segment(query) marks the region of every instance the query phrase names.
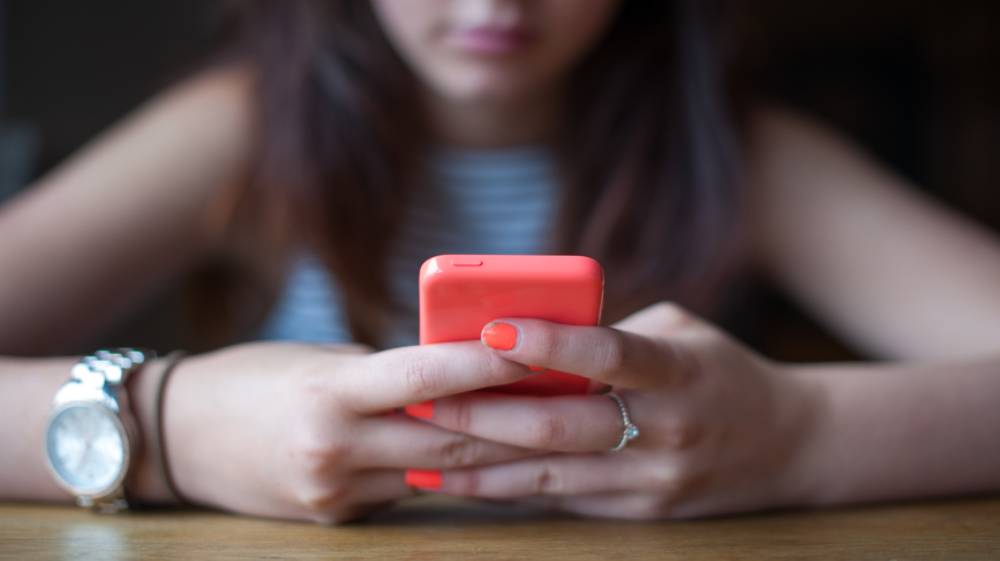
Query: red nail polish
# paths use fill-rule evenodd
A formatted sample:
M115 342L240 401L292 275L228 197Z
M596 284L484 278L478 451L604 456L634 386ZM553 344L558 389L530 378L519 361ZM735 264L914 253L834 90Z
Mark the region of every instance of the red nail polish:
M518 334L516 327L508 323L502 322L492 322L484 327L481 334L481 340L488 346L494 349L501 350L511 350L516 346Z
M407 405L404 409L406 413L413 417L423 419L432 419L434 415L434 401L426 401L424 402Z
M440 470L425 470L407 469L405 475L405 482L408 486L426 490L439 490L442 485L442 475Z

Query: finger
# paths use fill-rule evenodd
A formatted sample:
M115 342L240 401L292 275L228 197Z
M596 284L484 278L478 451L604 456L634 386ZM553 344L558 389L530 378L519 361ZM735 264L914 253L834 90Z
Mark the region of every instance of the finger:
M351 461L356 465L374 468L452 469L511 461L539 455L543 452L508 445L450 431L431 424L401 416L397 417L379 417L366 420L358 430L357 437L362 443L351 454Z
M494 321L484 327L482 341L504 358L524 364L540 366L583 376L602 383L625 388L649 388L669 383L671 377L681 377L688 363L680 360L672 345L663 340L613 328L565 325L535 319L513 318Z
M418 492L404 482L404 471L392 469L376 469L357 473L352 481L348 499L350 503L369 505L395 501L414 495Z
M679 306L668 302L661 302L642 309L630 315L615 323L613 327L625 331L650 335L655 334L670 337L682 336L688 332L696 329L709 327L709 325L693 314Z
M435 400L431 423L448 430L518 447L539 450L567 452L592 452L607 451L618 443L624 429L618 407L611 399L603 395L532 397L479 392Z
M322 523L340 523L350 521L372 509L371 505L382 504L414 495L415 491L404 483L403 471L395 470L371 470L353 473L349 479L337 482L332 479L314 486L307 492L299 494L295 507L294 516L301 517Z
M535 458L471 469L447 471L442 474L439 492L452 495L496 499L508 499L549 495L559 496L615 492L627 492L639 490L644 482L636 473L635 464L627 456L604 454L574 455L551 454L540 458Z
M526 366L502 358L473 342L459 342L398 348L366 356L358 360L360 371L355 375L337 381L339 391L345 398L345 404L358 413L373 413L386 411L411 404L474 390L512 383L531 374Z

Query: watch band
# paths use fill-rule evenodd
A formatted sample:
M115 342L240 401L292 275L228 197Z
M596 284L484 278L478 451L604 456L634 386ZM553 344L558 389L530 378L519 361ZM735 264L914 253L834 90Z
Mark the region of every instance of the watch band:
M117 348L115 349L102 349L82 358L72 369L71 377L80 382L97 387L101 387L106 384L114 386L123 385L131 373L144 363L155 358L155 351L132 348Z
M97 390L111 390L103 392L112 397L111 403L126 427L134 426L132 414L120 393L129 377L144 364L151 361L156 357L156 353L150 350L134 348L113 348L99 350L90 355L83 357L71 370L71 380ZM91 508L99 512L112 513L127 509L129 505L125 490L126 474L117 488L105 495L96 497L78 495L77 499L80 506ZM133 442L128 445L131 450L138 448L138 442ZM138 438L138 434L132 433L130 438ZM128 462L128 469L132 468L132 462Z

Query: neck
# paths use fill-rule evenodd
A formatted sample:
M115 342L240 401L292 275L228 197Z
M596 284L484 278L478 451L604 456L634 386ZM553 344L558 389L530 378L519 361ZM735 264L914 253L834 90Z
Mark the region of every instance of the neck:
M547 143L556 127L559 103L558 96L554 93L541 97L534 97L529 101L480 102L458 103L435 96L427 100L432 132L441 144L468 148L498 148L530 144Z

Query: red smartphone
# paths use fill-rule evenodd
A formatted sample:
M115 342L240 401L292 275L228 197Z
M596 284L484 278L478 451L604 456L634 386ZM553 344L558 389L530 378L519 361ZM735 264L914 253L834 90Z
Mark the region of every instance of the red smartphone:
M532 318L573 325L599 325L602 310L604 290L604 273L599 263L589 257L557 255L443 255L429 258L421 267L419 281L420 343L426 344L479 339L481 331L487 323L500 318ZM545 396L586 393L591 385L589 379L569 373L541 369L538 374L508 385L491 388L491 391Z

